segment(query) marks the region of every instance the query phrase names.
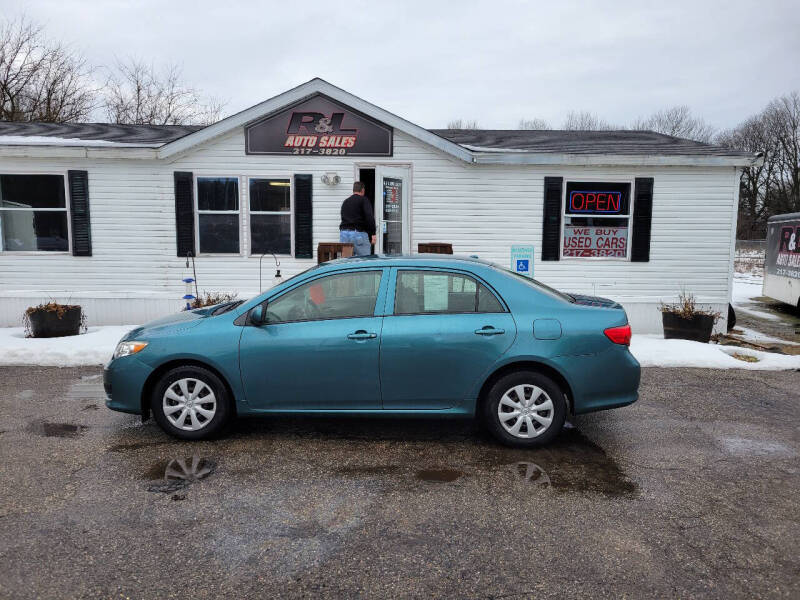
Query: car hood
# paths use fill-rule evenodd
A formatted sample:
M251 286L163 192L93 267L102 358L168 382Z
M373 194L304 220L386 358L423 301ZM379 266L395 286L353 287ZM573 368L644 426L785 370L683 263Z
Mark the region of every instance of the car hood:
M183 311L160 318L132 330L122 340L130 340L149 335L155 335L162 334L166 332L174 332L189 329L196 326L209 316L211 311L217 307L213 306L195 310Z

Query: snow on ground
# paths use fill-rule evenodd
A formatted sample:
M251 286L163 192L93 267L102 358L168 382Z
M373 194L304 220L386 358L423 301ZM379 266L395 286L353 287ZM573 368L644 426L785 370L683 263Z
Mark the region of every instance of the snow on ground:
M776 315L755 309L751 306L758 303L753 299L763 296L762 288L763 284L763 277L749 274L735 273L733 281L732 298L732 304L736 310L763 319L773 321L780 321L781 319Z
M133 326L118 326L89 327L87 333L82 335L56 338L26 338L24 328L0 328L0 365L32 365L65 367L70 366L103 365L109 361L118 342Z
M729 332L729 336L739 338L748 342L754 342L758 344L765 344L767 343L783 345L789 345L793 346L800 345L800 343L786 340L768 335L752 329L737 325L733 332ZM741 333L736 332L741 331Z
M722 369L779 370L800 369L800 356L790 356L758 351L734 346L723 346L715 344L706 344L687 340L665 339L659 335L633 335L630 350L643 367L651 366L668 367L696 367ZM747 362L732 357L733 353L758 358L758 362Z
M43 339L25 338L23 328L0 328L0 365L81 366L101 365L108 362L117 343L133 326L106 326L102 327L90 327L87 333L77 336ZM714 344L705 344L684 340L666 340L658 335L633 335L631 352L643 366L678 367L699 367L725 369L734 368L764 370L800 369L800 356L787 356L731 346L722 346ZM760 361L753 363L745 362L732 357L733 352L756 357Z

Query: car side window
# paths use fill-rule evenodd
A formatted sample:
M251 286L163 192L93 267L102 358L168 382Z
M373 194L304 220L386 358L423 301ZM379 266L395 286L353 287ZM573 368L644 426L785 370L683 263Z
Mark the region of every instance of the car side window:
M471 277L459 274L436 271L416 271L404 270L398 272L395 293L394 315L413 314L464 313L487 312L504 312L503 306L488 288Z
M268 303L266 315L268 323L275 323L373 316L382 275L382 271L361 271L330 275L305 283Z

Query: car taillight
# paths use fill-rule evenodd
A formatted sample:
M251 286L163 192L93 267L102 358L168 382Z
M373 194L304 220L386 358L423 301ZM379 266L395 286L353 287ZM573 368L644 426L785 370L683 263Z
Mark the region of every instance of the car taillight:
M629 346L630 344L632 334L630 324L625 325L606 329L605 328L604 333L613 343L623 345Z

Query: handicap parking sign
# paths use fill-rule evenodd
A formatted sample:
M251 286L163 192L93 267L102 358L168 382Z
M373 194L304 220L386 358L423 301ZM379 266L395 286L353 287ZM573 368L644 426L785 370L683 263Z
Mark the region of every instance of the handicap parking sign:
M530 277L534 276L533 270L534 264L534 247L531 245L511 245L511 257L510 268L515 272Z

